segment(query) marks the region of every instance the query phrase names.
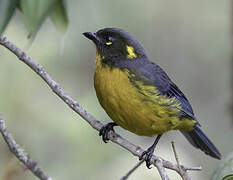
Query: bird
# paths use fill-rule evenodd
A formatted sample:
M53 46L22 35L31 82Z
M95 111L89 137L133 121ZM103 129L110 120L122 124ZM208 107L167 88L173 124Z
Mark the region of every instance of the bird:
M216 159L221 159L221 155L219 151L211 141L204 133L201 129L201 125L197 120L195 116L191 105L186 97L178 87L169 77L165 71L157 64L150 60L144 48L136 38L128 32L119 28L104 28L94 32L84 32L83 35L94 43L96 47L96 57L94 79L94 85L97 97L100 104L108 115L114 121L104 125L100 130L99 134L105 143L109 142L108 135L109 131L114 131L114 126L119 126L139 136L153 136L157 135L153 144L145 151L140 155L139 160L145 160L147 168L150 168L152 155L153 155L155 148L161 137L165 133L172 130L179 130L194 147L200 149L206 154Z

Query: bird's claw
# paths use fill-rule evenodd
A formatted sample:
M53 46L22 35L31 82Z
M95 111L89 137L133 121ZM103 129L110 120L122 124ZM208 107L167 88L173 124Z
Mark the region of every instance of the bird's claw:
M150 169L151 169L150 165L152 164L151 161L151 159L153 155L154 149L150 147L151 148L149 148L140 155L139 160L140 160L144 159L146 163L147 168Z
M105 125L101 128L99 132L99 136L102 136L102 140L106 143L107 143L109 139L108 136L109 131L113 131L114 133L114 131L113 127L117 125L117 124L112 122L110 123L109 123Z

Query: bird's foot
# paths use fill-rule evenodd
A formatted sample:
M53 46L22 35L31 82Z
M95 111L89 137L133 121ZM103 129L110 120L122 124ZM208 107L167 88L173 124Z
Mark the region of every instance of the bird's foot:
M151 161L152 155L153 157L154 150L156 146L162 135L163 134L159 134L159 136L158 134L152 146L150 147L140 155L139 160L145 159L144 160L146 161L146 165L148 168L149 170L150 168L151 163L152 165Z
M107 142L109 139L108 140L108 135L109 131L113 131L114 133L114 131L113 127L116 126L117 126L117 124L113 122L109 123L105 125L101 128L99 132L99 136L102 136L102 139L106 144Z
M151 159L153 155L154 151L154 147L153 146L149 147L146 151L143 152L139 158L139 160L140 160L144 159L146 163L147 168L150 169L151 169L150 165L152 164L151 161Z

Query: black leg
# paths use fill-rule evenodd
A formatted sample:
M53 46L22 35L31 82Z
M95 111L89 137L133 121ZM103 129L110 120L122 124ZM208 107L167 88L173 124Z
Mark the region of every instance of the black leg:
M118 126L116 123L112 122L110 123L109 123L105 125L101 128L99 132L99 136L103 136L102 137L103 140L106 144L109 139L108 138L108 132L110 131L114 131L113 127L116 126Z
M151 162L150 161L153 155L154 151L155 148L158 142L162 135L158 135L155 140L152 146L147 149L147 150L143 152L139 158L139 160L142 160L144 157L145 155L146 166L150 169Z

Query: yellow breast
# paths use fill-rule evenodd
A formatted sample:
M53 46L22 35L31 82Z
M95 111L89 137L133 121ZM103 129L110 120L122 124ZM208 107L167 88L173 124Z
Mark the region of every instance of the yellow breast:
M97 96L100 103L112 120L122 127L136 134L141 135L149 136L157 134L161 134L167 131L175 129L186 130L191 130L194 124L194 120L186 119L179 120L180 107L180 103L173 99L169 99L162 96L157 93L153 94L146 94L147 90L157 92L156 88L153 86L144 86L138 82L142 89L145 93L143 94L139 92L137 88L130 82L129 78L129 74L128 70L121 70L118 68L111 68L107 66L102 66L101 61L101 57L97 53L96 64L96 69L94 79L94 84Z

